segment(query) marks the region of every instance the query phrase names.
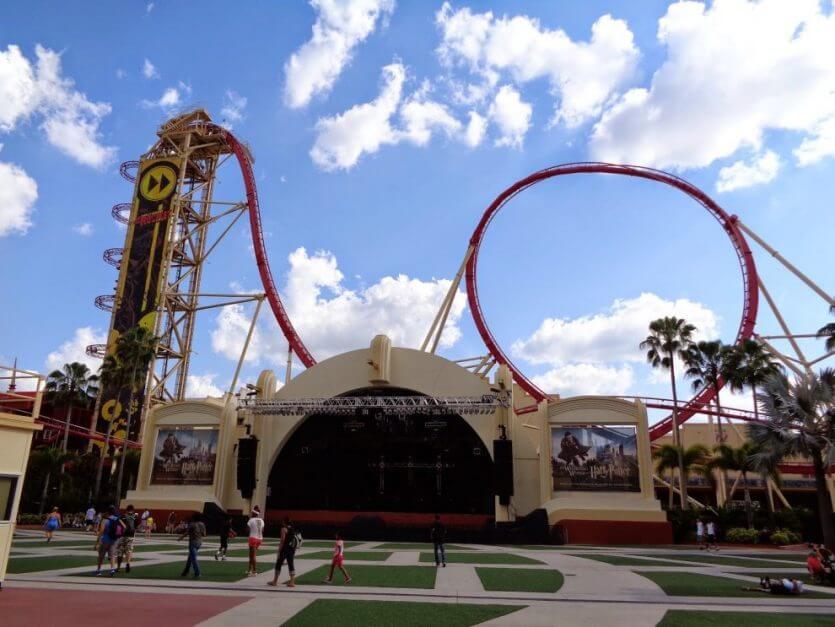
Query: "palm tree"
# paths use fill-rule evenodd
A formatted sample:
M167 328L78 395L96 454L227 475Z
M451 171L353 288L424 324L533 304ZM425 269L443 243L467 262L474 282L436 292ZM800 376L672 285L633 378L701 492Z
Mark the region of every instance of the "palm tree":
M677 395L675 377L675 356L684 359L688 346L692 343L692 334L697 328L683 319L672 317L664 317L651 322L649 326L650 334L639 346L642 350L647 350L647 361L655 368L661 367L670 371L673 400L672 421L673 425L674 445L682 446L677 416ZM679 475L681 483L681 505L682 509L686 508L687 499L686 486L682 480L684 474L683 459L679 454Z
M748 426L749 437L757 446L761 456L770 456L774 464L788 456L801 456L811 460L813 465L820 521L824 542L830 549L835 549L835 525L832 518L832 505L826 481L826 473L832 441L835 436L835 370L825 369L818 374L809 373L797 378L792 384L782 375L770 376L763 384L757 398L767 419L766 423L753 423Z
M679 467L679 458L683 463L684 474L680 478L680 483L686 484L690 475L694 472L702 473L710 454L706 446L699 444L695 444L683 450L678 446L671 444L664 444L653 451L653 456L656 460L656 468L660 475L665 471L670 471L670 483L668 509L673 509L673 470Z
M664 444L653 450L652 456L656 461L656 469L659 475L663 475L667 470L669 473L668 506L668 510L672 510L674 503L674 474L679 465L680 452L679 447L673 444Z
M48 375L45 390L55 404L66 404L66 412L63 439L61 448L62 452L67 450L69 432L73 410L76 404L86 407L98 392L98 377L90 372L89 368L85 364L78 362L66 363L61 370L55 370Z
M156 352L157 337L144 327L136 325L127 331L117 339L115 352L116 360L119 364L119 369L125 377L125 381L129 387L129 398L126 410L126 418L125 437L122 447L123 453L126 449L126 443L130 436L137 385L144 384L150 362L154 359ZM121 499L123 479L126 455L122 454L120 458L117 480L116 493L116 500Z
M754 409L755 419L759 420L759 409L756 400L756 390L770 376L784 374L784 368L773 359L772 353L765 348L763 344L756 340L749 338L732 347L724 368L722 375L732 390L741 391L746 387L750 388L754 399Z
M74 454L63 451L55 447L50 447L46 448L40 448L32 451L29 459L30 469L35 469L44 473L43 485L38 513L43 514L48 496L49 489L51 478L59 473L62 469L65 463L75 458Z
M772 455L766 454L759 450L752 455L753 468L760 473L765 489L767 510L769 526L772 530L777 528L773 495L769 485L769 481L774 483L776 486L780 486L782 481L781 475L779 469L779 460Z
M742 480L747 526L750 530L753 526L753 512L748 479L748 472L758 472L758 467L754 460L754 456L757 452L756 445L751 442L745 442L739 447L735 447L722 443L714 447L714 454L707 464L708 468L724 471L735 471L739 473Z
M826 338L825 349L829 352L835 350L835 323L828 323L818 330L816 334L818 338ZM835 304L829 308L831 313L835 313Z
M126 375L119 362L113 355L106 355L99 369L99 376L102 389L108 389L121 388L125 383ZM110 441L113 430L118 417L114 416L111 420L107 421L107 429L104 442L99 457L94 490L94 497L98 499L100 491L105 458L110 451Z
M729 360L731 355L730 348L719 341L701 341L696 344L690 344L684 359L686 367L685 377L692 378L692 391L698 391L704 388L710 388L714 393L714 400L717 410L717 416L718 438L720 443L726 440L722 429L721 418L721 405L719 395L720 390L723 384L723 373L727 370Z

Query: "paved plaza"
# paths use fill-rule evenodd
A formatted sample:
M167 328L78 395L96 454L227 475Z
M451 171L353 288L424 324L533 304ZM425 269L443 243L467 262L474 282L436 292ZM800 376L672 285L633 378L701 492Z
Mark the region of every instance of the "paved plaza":
M62 531L47 545L39 532L21 531L15 536L6 584L0 598L4 626L43 624L45 620L70 625L118 624L122 627L176 625L376 625L615 625L619 627L657 625L777 625L835 625L835 589L809 585L802 597L784 597L744 591L743 587L757 585L759 575L795 576L806 580L803 551L723 548L719 553L679 547L502 546L448 544L448 567L436 569L430 544L395 542L346 542L346 566L354 581L345 585L338 574L331 585L322 584L329 563L330 541L307 540L296 556L297 588L269 588L277 541L268 538L260 554L260 575L246 578L246 541L232 541L227 562L214 561L215 542L207 541L201 551L202 579L180 578L187 547L174 536L156 534L152 540L137 538L132 573L96 577L92 535Z

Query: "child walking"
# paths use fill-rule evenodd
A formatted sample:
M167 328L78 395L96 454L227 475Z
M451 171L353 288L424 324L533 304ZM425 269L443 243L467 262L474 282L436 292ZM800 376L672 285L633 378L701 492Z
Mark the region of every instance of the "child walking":
M225 561L228 548L228 539L236 537L236 534L232 527L232 518L227 517L221 527L220 534L220 546L214 556L216 561L218 560Z
M344 543L339 533L335 533L335 545L329 575L323 582L328 584L332 583L335 568L339 568L345 578L344 581L346 584L351 582L352 580L344 567Z

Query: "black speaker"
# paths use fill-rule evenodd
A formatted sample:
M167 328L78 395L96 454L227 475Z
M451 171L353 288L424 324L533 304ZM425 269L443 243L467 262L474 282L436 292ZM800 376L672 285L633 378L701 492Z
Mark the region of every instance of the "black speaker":
M507 439L498 439L493 441L494 463L494 492L499 498L500 505L508 505L514 492L512 440Z
M245 499L251 499L256 485L256 464L258 440L254 435L247 438L238 439L237 475L237 488Z

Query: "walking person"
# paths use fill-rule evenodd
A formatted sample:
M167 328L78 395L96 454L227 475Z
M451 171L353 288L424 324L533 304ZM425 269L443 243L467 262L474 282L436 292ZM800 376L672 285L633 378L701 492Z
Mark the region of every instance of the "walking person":
M707 534L706 547L709 551L712 543L713 546L713 550L718 551L719 549L717 541L716 528L716 523L712 520L708 520L706 527L706 536Z
M272 581L268 582L268 585L277 586L281 569L285 560L287 562L290 579L286 582L286 587L295 588L295 577L294 558L295 552L300 543L300 534L297 533L290 518L286 517L282 525L280 537L279 550L274 571L274 577Z
M190 569L193 569L194 575L194 580L200 578L200 570L198 560L198 552L202 545L202 540L206 535L206 528L201 519L201 515L195 512L191 518L186 530L178 539L181 540L188 535L188 558L181 577L186 577L189 573Z
M97 569L95 575L101 577L101 570L105 555L108 557L110 565L110 577L114 576L116 572L116 551L119 540L123 534L123 525L116 511L115 506L111 505L106 512L107 516L102 519L98 529L95 547L97 551L98 555Z
M96 529L95 525L96 511L95 507L91 504L89 508L86 510L84 523L85 527L85 531L92 532Z
M214 556L216 561L218 560L225 561L228 548L228 542L230 538L236 537L236 534L232 527L232 518L227 516L221 526L220 533L220 545Z
M165 534L172 534L175 532L176 524L176 517L174 511L171 511L168 516L165 528Z
M430 536L433 544L436 567L441 566L446 567L445 545L446 533L446 528L440 519L440 515L436 514L435 519L430 532Z
M335 539L334 552L332 557L332 561L328 577L322 582L328 584L332 583L335 568L337 568L341 571L344 577L344 583L351 583L352 580L348 573L344 567L344 543L339 533L335 533Z
M696 538L697 542L702 550L706 549L706 545L704 544L705 530L705 526L704 521L699 517L696 522Z
M131 561L134 548L134 541L137 523L137 517L133 505L128 505L124 514L121 518L123 529L122 537L118 540L117 555L117 572L119 572L123 563L125 564L125 572L130 574L131 568Z
M249 521L247 523L249 534L248 540L249 556L249 562L247 576L255 576L258 574L257 569L257 553L263 541L264 520L260 516L260 511L254 508L251 512Z
M45 522L44 527L46 542L51 542L54 531L60 529L62 525L62 519L58 507L53 507Z

